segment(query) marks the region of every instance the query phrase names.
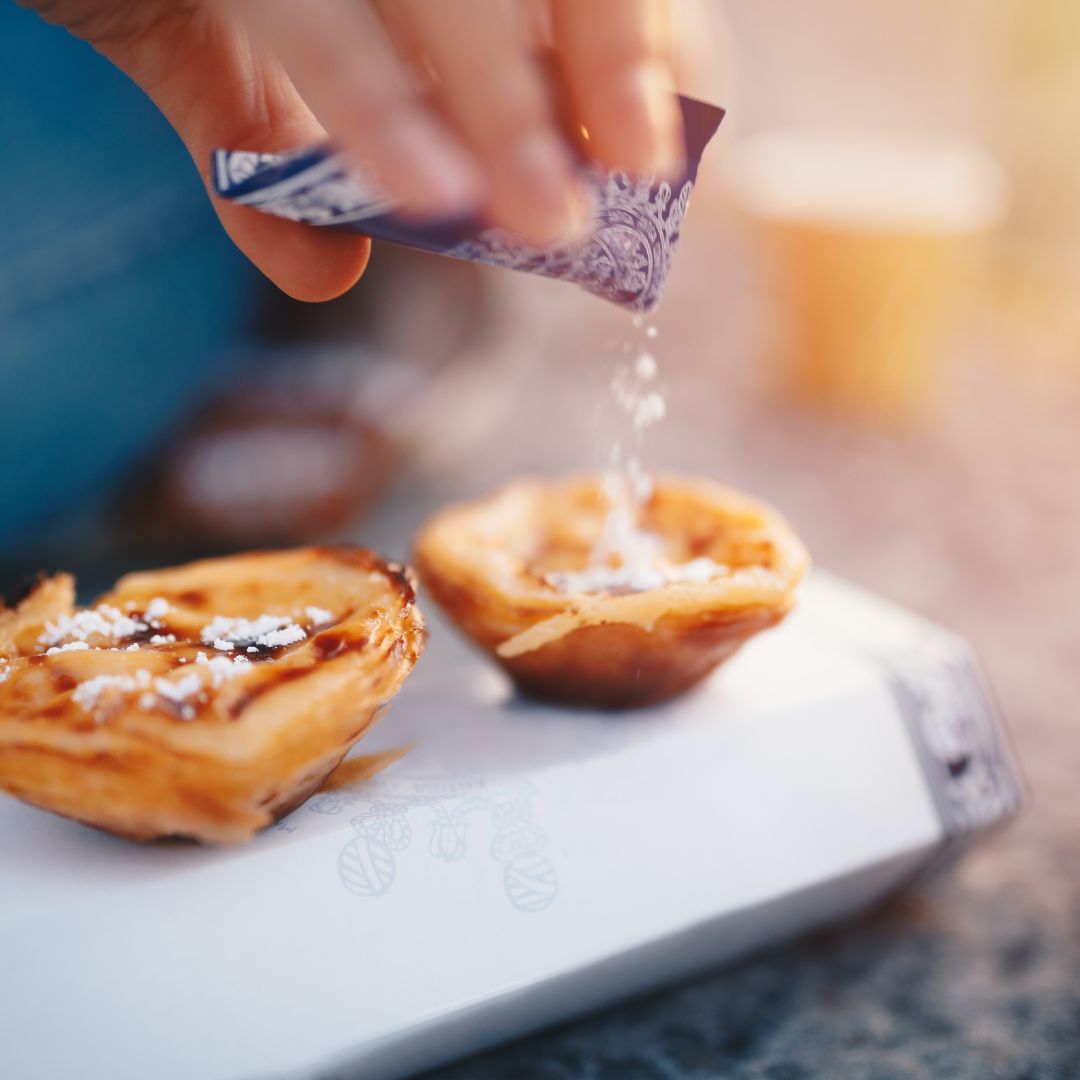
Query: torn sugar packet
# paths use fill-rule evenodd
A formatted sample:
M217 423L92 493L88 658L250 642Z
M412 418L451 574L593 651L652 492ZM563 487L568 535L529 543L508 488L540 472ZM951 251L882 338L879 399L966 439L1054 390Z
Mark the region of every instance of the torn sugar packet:
M471 218L433 224L411 221L394 214L394 201L379 194L363 177L345 171L342 161L325 145L283 154L264 154L238 150L215 150L213 157L213 179L217 195L277 216L318 226L344 229L439 254L574 282L594 294L635 311L648 312L658 305L668 275L702 152L724 117L723 109L681 96L686 142L686 173L676 182L654 182L593 166L583 167L586 181L594 190L596 209L594 224L584 239L571 246L544 249L527 246L508 233Z

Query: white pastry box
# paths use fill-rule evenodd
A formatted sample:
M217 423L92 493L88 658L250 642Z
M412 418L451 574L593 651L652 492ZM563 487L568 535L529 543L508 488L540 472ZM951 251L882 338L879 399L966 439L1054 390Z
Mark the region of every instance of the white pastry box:
M111 1080L240 1080L336 1074L387 1080L450 1060L850 914L879 898L1018 809L1023 789L993 704L967 646L954 636L818 573L787 624L758 638L702 688L666 706L621 716L560 710L515 699L500 674L442 625L434 625L427 654L363 752L412 744L410 753L372 781L317 796L248 846L232 849L130 844L0 797L0 1076L13 1080L101 1077Z

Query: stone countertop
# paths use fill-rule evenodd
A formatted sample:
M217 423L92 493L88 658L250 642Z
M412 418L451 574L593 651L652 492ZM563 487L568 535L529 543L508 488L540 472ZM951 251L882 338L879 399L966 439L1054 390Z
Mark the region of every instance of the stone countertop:
M819 564L964 633L981 653L1002 704L1034 798L1025 815L942 875L910 889L861 921L433 1074L430 1080L802 1080L806 1078L885 1080L1062 1080L1080 1077L1080 742L1076 709L1080 674L1080 372L1027 368L986 346L970 347L949 369L940 408L921 430L899 435L829 420L774 401L756 364L748 327L697 313L738 307L712 292L713 277L700 271L710 254L701 246L688 254L662 311L654 346L668 390L669 420L649 439L648 462L718 476L770 498L795 522ZM509 440L496 466L500 474L596 464L588 445L595 394L581 374L575 396L563 376L547 369L523 375L518 399L530 402L530 414L558 417L559 439ZM581 314L559 318L548 350L610 375L613 344L633 336L626 316L551 293L544 296ZM488 479L476 473L471 480L478 491Z

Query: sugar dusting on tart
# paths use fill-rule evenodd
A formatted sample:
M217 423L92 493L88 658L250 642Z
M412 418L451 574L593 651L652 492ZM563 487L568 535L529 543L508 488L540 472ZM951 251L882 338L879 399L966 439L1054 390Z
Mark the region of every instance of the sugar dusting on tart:
M657 382L660 367L650 345L643 346L633 357L633 345L627 340L622 346L624 361L617 366L610 384L611 398L619 416L619 426L607 450L607 467L602 477L601 489L607 505L602 528L584 568L554 570L542 577L555 590L564 594L622 594L646 591L681 582L696 583L730 572L728 567L704 555L680 563L672 561L666 554L664 538L642 525L644 507L653 490L653 479L642 463L647 432L665 418L667 409L662 387ZM650 342L658 336L657 328L651 324L643 331ZM637 332L644 326L640 315L631 320Z
M245 839L307 798L373 723L404 682L424 647L425 633L409 572L361 548L327 547L240 555L127 576L92 608L75 609L73 581L66 574L43 580L16 608L0 607L0 789L43 808L134 839L181 836L220 843Z
M611 381L609 399L600 402L593 418L605 464L601 476L512 484L487 500L448 509L429 520L414 541L418 570L433 596L469 637L490 653L527 694L571 704L621 708L662 701L700 680L755 634L785 617L808 561L804 548L782 518L769 508L720 485L674 477L656 478L643 465L646 434L666 418L667 406L652 343L659 331L636 314ZM615 430L606 430L611 405L615 411Z
M772 508L710 481L659 475L641 509L639 558L622 561L611 551L601 562L596 554L610 521L610 505L602 476L515 483L485 500L446 509L426 523L416 540L417 566L426 587L466 634L492 655L527 693L553 700L620 708L663 700L693 685L757 633L779 622L789 612L808 561L806 551L786 522Z
M148 711L171 705L170 715L188 722L197 717L196 705L206 703L208 692L252 671L252 654L263 654L305 641L316 627L325 627L333 621L332 612L312 604L293 615L264 614L252 619L239 616L213 615L199 631L199 640L220 655L210 655L201 649L192 656L177 654L176 663L187 668L173 677L162 677L142 667L125 674L95 675L77 683L70 692L74 703L103 723L126 698L136 698L138 708ZM127 614L106 603L60 616L47 624L38 641L47 656L76 651L139 651L143 648L176 644L177 635L165 632L171 605L164 597L153 598L143 613L135 612L131 603ZM101 708L102 703L112 706L107 712Z
M563 594L596 593L618 594L646 591L677 583L699 583L729 572L729 568L706 557L698 558L682 564L673 563L659 555L647 561L630 560L617 566L592 566L580 571L558 571L544 574L544 580Z

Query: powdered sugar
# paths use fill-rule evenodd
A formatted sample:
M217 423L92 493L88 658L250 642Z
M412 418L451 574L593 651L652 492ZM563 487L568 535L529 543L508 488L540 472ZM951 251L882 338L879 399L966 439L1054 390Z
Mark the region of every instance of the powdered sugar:
M652 493L652 481L641 460L646 432L666 417L666 400L656 385L659 369L655 355L647 348L639 348L635 358L633 343L628 340L622 344L623 357L611 381L611 395L620 416L620 425L607 451L607 469L602 480L602 493L607 505L601 531L592 551L589 566L579 571L559 571L544 575L547 583L562 593L622 593L646 591L681 582L700 582L729 572L727 568L706 558L675 565L665 555L664 539L642 526L642 508ZM658 336L655 326L646 327L640 315L632 319L634 330L651 340Z
M117 609L108 605L101 605L97 608L80 610L70 615L62 615L54 622L47 623L38 643L51 646L70 640L86 642L94 637L114 641L146 632L149 628L148 624L136 618L124 614Z
M59 653L77 651L85 651L90 649L90 645L84 640L75 640L62 645L50 647L46 651L46 655L53 655Z
M623 588L635 591L657 587L662 581L653 579L655 565L662 556L663 544L659 536L642 529L639 523L640 503L647 494L640 486L636 491L628 486L626 478L616 474L608 474L604 479L604 494L609 504L600 538L592 555L592 569L598 572L600 580L613 573L620 574ZM613 580L610 584L596 586L601 589L615 588L618 582ZM592 591L586 587L578 591Z
M231 652L238 647L244 647L248 653L257 652L259 648L278 648L298 643L308 637L308 632L291 616L271 614L266 614L254 619L217 615L200 630L200 640L221 652ZM318 606L308 606L303 613L312 628L333 621L333 613Z
M222 656L217 656L210 658L204 652L199 652L196 657L196 664L209 671L211 684L215 689L227 682L251 670L253 666L251 661L242 656L233 658Z
M687 582L699 582L710 580L715 577L730 574L730 568L707 557L700 557L687 563L672 568L677 573L673 580Z
M197 672L191 672L175 682L162 678L155 679L154 688L157 694L173 702L181 702L192 696L201 692L203 688L203 680Z
M306 632L299 626L293 624L260 636L255 644L273 648L293 644L306 638Z
M39 639L39 645L64 647L84 643L89 647L93 639L105 644L145 634L151 630L162 630L160 619L171 609L167 601L160 597L151 600L144 615L126 614L113 606L105 604L59 616L54 622L47 623ZM152 643L165 643L175 640L171 635L158 635L151 638ZM129 611L134 610L132 604L127 604Z
M626 520L606 523L604 538L594 560L597 565L604 564L612 546L610 540L627 538L627 522L631 532L636 530L640 507L652 492L651 480L641 461L646 432L666 416L666 400L655 384L658 374L657 358L647 349L642 348L631 362L633 347L629 340L621 346L625 358L616 369L610 384L612 398L620 418L616 434L608 448L605 490L613 515L618 515ZM641 331L641 321L634 323L635 329Z
M702 582L730 573L729 568L708 558L698 558L684 564L674 564L659 556L647 561L641 559L616 566L592 566L582 571L545 574L545 580L554 588L563 593L618 593L641 592L683 582Z
M193 720L197 714L194 701L205 700L206 693L253 669L252 661L246 656L231 656L240 645L250 652L292 644L305 639L308 633L289 616L265 615L253 620L216 615L200 632L200 640L217 651L213 656L198 650L193 667L178 678L156 677L143 668L129 674L99 675L80 683L72 692L72 700L87 712L95 712L104 697L139 694L138 707L151 712L166 703L185 720ZM61 617L47 625L40 641L49 645L48 654L91 649L93 639L115 640L163 629L159 620L172 609L163 597L151 599L144 617L138 616L129 604L129 615L107 605ZM148 638L149 646L176 644L175 634L155 633ZM332 620L332 614L314 606L306 610L307 617L316 623ZM134 642L122 650L114 646L111 651L136 651L141 646ZM179 664L187 663L187 657L179 657ZM0 669L6 679L6 669Z
M139 669L131 675L100 675L79 684L72 692L72 700L87 712L94 712L102 695L129 694L151 687L152 674L144 669Z
M665 582L657 571L649 567L629 566L612 567L594 566L578 572L558 572L545 575L546 582L561 593L574 594L639 592L661 587Z
M635 363L635 371L639 378L646 380L651 380L656 377L658 370L658 366L655 358L651 353L643 351L638 357Z
M231 658L220 656L209 658L206 653L198 652L195 667L179 678L155 677L146 669L139 669L130 674L101 675L82 682L72 692L72 700L87 712L96 712L103 697L139 694L138 706L145 711L154 711L163 700L172 706L178 706L181 719L192 720L197 715L193 702L203 696L209 688L218 689L225 683L252 670L253 664L245 657Z
M306 638L306 633L291 617L267 614L253 620L237 617L217 616L200 631L201 642L219 647L216 642L223 641L236 645L272 648L295 643Z
M0 683L6 682L11 673L11 669L4 663L0 662Z
M647 352L642 352L635 361L633 367L624 367L617 371L612 381L612 393L620 409L629 417L637 443L646 430L662 420L666 414L665 398L657 391L646 385L656 378L658 369L655 357Z
M155 711L163 699L179 714L181 720L190 721L196 718L197 709L190 699L202 694L204 685L200 675L192 673L174 681L159 677L153 680L154 693L143 693L138 702L140 709L147 711Z
M155 621L164 618L169 612L171 608L170 604L163 597L158 597L151 600L146 609L146 616L151 620Z

